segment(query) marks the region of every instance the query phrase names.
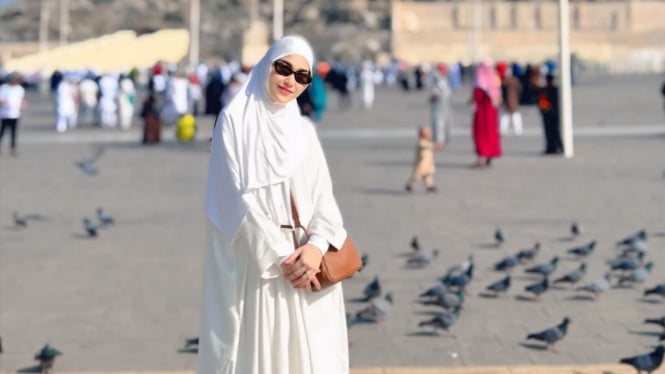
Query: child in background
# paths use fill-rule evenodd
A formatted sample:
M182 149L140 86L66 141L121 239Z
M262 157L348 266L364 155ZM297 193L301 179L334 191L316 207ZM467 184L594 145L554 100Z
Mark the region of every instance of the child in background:
M426 188L427 192L436 192L437 190L434 184L433 177L435 170L434 152L435 146L432 140L431 132L428 127L423 126L419 128L419 139L416 151L416 156L412 175L405 188L407 192L412 192L413 186L418 179L422 179Z

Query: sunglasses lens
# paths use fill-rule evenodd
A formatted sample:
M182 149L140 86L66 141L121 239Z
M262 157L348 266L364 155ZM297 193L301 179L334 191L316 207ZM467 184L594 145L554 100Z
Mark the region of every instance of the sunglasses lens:
M287 65L283 63L280 61L276 61L273 66L276 73L282 76L288 76L292 74L293 72L291 68Z
M309 84L311 81L312 80L310 75L308 73L302 72L296 72L295 74L295 78L296 82L297 82L304 85L305 84Z

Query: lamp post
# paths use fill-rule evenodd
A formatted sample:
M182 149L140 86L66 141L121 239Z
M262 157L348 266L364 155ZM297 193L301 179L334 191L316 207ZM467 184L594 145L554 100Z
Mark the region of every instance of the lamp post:
M283 35L284 21L283 23L284 15L284 4L283 0L273 0L273 36L274 40L280 39Z
M59 42L60 46L64 46L68 43L69 25L69 0L60 0L59 28Z
M190 39L189 62L190 68L194 68L199 62L199 58L200 22L200 0L190 0Z
M569 0L559 0L559 59L560 75L559 104L560 126L565 157L572 158L574 154L573 141L572 101L571 88L571 70L570 47Z
M474 65L480 58L481 25L482 21L481 7L480 0L471 0L470 3L471 10L470 15L471 15L470 30L471 30L470 37L470 56L472 65Z

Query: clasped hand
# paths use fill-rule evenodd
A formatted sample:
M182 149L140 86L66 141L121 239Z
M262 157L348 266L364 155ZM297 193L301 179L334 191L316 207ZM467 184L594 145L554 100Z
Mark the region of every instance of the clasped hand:
M319 290L321 287L316 275L320 270L320 266L322 259L322 254L319 248L313 245L308 243L296 249L294 253L289 256L282 264L282 268L284 275L291 283L296 288L304 288L310 290Z

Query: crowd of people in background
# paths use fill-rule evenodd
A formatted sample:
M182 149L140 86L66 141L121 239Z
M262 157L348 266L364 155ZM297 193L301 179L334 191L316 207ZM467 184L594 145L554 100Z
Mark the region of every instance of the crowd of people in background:
M357 64L334 61L317 62L312 72L312 82L298 100L301 113L315 122L320 122L329 108L331 95L337 95L336 110L356 108L362 111L371 111L374 105L376 86L400 87L404 92L427 91L429 100L430 134L434 149L441 150L449 139L453 121L451 99L463 84L471 84L473 88L469 102L473 111L473 137L478 158L473 165L478 168L489 166L492 160L501 155L500 137L510 135L521 136L524 128L520 105L537 105L542 114L545 143L544 154L557 154L563 152L558 127L558 107L557 88L553 80L556 66L551 60L541 65L522 65L515 63L499 62L495 64L483 63L472 66L459 63L442 63L411 65L403 61L394 60L382 65L366 60ZM137 116L143 119L143 144L155 144L160 142L162 128L175 125L184 116L217 115L241 89L251 68L232 60L211 64L201 64L191 68L158 62L149 69L99 73L94 70L78 71L54 71L49 78L49 87L53 99L54 127L57 132L64 133L80 126L128 130L133 126ZM11 124L13 118L8 118L0 131L0 138L5 129L15 134L16 125ZM22 82L27 86L42 78L29 74Z

